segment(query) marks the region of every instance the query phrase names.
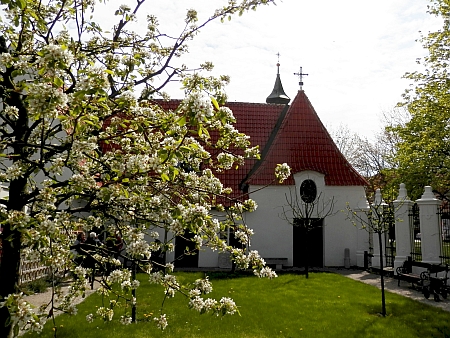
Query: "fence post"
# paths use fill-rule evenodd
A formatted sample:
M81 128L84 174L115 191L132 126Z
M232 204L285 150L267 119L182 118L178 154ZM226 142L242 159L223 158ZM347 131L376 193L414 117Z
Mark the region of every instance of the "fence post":
M442 202L434 197L431 186L425 186L425 191L421 198L416 201L419 207L420 215L421 242L422 258L423 263L440 264L441 261L440 254L441 248L440 229L438 209Z
M396 274L397 267L402 266L404 261L406 261L411 252L411 230L409 212L413 204L407 195L407 191L404 183L400 183L399 193L397 199L393 201L395 216L395 230L396 250L396 254L394 262L394 274Z

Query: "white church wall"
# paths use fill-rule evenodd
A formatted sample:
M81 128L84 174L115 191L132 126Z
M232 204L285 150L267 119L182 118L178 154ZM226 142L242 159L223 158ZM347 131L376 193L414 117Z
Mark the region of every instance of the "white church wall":
M286 204L286 196L289 192L288 186L269 186L259 190L262 186L250 186L250 196L259 205L255 212L245 214L245 220L247 224L255 233L252 238L250 250L257 250L263 258L288 258L288 266L292 266L293 260L292 226L282 218L283 210L282 206Z
M347 218L347 214L346 210L347 204L352 210L356 211L360 210L365 200L365 195L364 188L359 186L327 186L325 195L329 198L333 198L334 203L333 214L325 218L324 230L325 266L344 266L344 251L347 247L350 251L350 265L354 265L363 266L363 259L364 251L367 251L369 247L369 236L368 232L359 229L352 224Z
M212 268L218 267L219 263L218 253L217 251L213 251L209 248L204 246L200 249L199 254L199 258L198 265L199 267Z
M249 227L255 231L252 241L251 249L258 250L262 257L271 258L288 258L288 265L293 266L293 227L283 217L283 205L287 213L288 218L292 218L285 195L290 196L290 190L294 195L296 188L298 191L302 181L310 178L316 182L317 193L321 200L318 204L318 208L324 208L327 212L327 208L332 198L334 204L332 213L325 217L323 230L324 246L324 266L344 266L344 251L347 247L350 251L350 265L363 266L363 259L364 251L369 249L369 236L367 232L357 229L348 219L345 211L347 203L355 212L366 205L364 188L360 186L325 186L324 175L310 171L299 173L294 175L296 186L271 186L258 190L262 186L250 186L250 197L255 200L258 205L256 212L246 214L245 219ZM316 218L313 213L312 217Z

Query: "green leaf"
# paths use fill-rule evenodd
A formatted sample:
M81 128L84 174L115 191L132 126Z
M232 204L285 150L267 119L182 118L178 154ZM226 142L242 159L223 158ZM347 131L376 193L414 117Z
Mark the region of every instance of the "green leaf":
M220 109L219 105L217 101L214 97L211 97L211 100L215 108L218 110Z
M186 118L187 117L183 116L181 118L177 120L177 124L181 127L185 125L186 123Z
M56 86L58 87L62 87L64 84L63 80L58 77L55 77L53 81Z
M26 7L26 1L24 0L17 0L18 7L22 10L24 10Z
M161 175L161 179L165 182L171 181L170 180L169 176L165 173L162 173Z

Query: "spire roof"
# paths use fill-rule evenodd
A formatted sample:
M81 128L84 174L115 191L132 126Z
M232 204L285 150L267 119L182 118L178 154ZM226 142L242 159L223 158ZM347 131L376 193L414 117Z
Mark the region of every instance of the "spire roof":
M266 103L287 104L289 103L290 99L286 94L284 91L281 81L279 71L280 64L278 62L277 65L277 74L275 84L272 92L266 99Z

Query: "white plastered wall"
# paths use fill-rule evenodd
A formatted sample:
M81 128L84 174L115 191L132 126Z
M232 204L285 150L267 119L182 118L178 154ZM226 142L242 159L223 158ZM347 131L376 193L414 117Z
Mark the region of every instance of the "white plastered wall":
M271 186L263 188L259 186L250 186L250 197L256 201L258 208L254 213L246 213L245 218L247 225L255 231L250 249L258 250L262 258L288 258L288 266L293 266L293 241L292 236L293 232L292 225L283 218L293 219L285 196L290 196L290 191L294 194L295 190L299 191L301 183L307 178L315 181L317 188L317 195L320 196L319 207L328 203L332 200L334 204L332 213L325 218L323 231L324 245L324 266L344 266L344 251L347 247L350 251L350 265L354 266L363 264L361 256L369 246L368 233L362 230L358 230L347 218L346 208L347 204L354 212L367 203L363 186L325 186L324 175L313 171L304 171L294 175L296 186ZM325 213L328 208L325 206Z

